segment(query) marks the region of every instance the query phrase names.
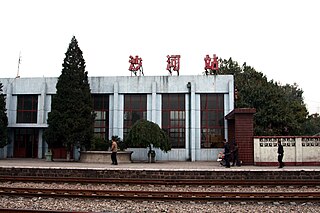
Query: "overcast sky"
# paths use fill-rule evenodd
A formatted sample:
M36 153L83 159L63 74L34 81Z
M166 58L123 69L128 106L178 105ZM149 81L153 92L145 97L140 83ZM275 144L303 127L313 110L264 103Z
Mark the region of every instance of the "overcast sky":
M139 55L143 60L144 75L168 75L166 68L166 55L181 54L180 75L201 75L204 69L204 58L207 53L211 56L215 53L219 57L226 59L230 57L241 64L245 62L267 76L268 80L274 80L283 84L290 84L297 83L304 92L305 102L310 113L320 112L320 73L319 63L320 39L320 1L316 0L223 0L219 1L211 0L91 0L84 1L78 0L56 0L52 1L44 0L0 0L0 78L17 76L19 54L21 51L21 61L19 73L20 77L57 77L61 74L63 60L69 44L73 35L77 38L80 47L83 52L89 76L108 76L112 75L129 76L129 55Z

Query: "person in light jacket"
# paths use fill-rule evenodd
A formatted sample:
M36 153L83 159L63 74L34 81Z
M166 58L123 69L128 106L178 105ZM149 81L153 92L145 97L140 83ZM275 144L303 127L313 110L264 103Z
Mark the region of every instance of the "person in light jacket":
M112 153L111 155L112 165L118 165L117 159L117 155L118 145L116 141L116 139L113 135L112 138L112 142L111 149Z

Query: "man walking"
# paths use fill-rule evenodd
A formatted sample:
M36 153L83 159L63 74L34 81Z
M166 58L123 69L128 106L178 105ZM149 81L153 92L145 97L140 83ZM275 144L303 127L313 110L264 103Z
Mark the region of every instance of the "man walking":
M117 154L118 146L116 141L116 137L112 136L112 144L111 149L112 153L111 155L112 165L118 165L117 160Z
M281 143L281 139L278 139L278 156L279 168L283 168L284 166L283 159L284 151L283 147Z

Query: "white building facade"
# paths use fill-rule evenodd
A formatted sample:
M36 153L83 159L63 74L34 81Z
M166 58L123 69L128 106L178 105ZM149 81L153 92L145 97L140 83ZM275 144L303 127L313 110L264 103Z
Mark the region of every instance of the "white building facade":
M173 149L166 153L156 149L157 160L172 161L206 161L215 160L221 148L221 142L223 138L228 138L227 122L225 116L234 109L234 79L232 75L212 75L206 76L199 75L195 76L141 76L89 77L89 81L94 103L94 108L97 115L95 123L95 134L109 140L114 134L123 139L135 121L141 119L146 119L156 123L167 132ZM9 124L9 134L10 140L8 145L0 150L0 157L5 158L12 157L43 158L48 146L43 138L43 133L47 126L47 118L51 108L51 98L56 92L56 85L58 78L44 78L0 78L6 98L6 105ZM132 161L142 161L147 159L147 148L128 148L133 151ZM75 160L79 159L79 150L75 149L73 155Z

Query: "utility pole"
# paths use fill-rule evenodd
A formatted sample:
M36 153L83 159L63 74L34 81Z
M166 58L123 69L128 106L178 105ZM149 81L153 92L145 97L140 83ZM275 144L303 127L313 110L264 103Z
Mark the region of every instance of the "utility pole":
M21 60L21 52L20 50L18 62L18 67L17 74L16 78L20 78L19 71Z

